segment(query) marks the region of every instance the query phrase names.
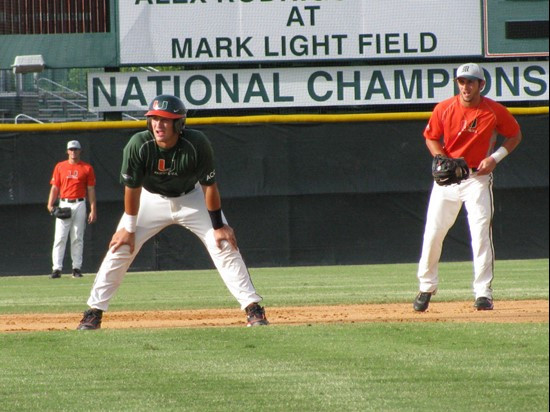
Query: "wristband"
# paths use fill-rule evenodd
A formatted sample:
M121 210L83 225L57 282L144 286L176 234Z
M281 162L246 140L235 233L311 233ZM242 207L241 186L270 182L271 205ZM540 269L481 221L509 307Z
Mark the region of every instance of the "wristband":
M495 160L497 164L509 154L508 150L504 147L502 146L492 154L491 153L491 157Z
M208 211L212 224L213 229L217 230L218 229L222 228L224 225L222 217L222 213L221 208L215 211Z
M130 233L135 233L136 229L137 219L137 215L130 215L126 213L124 213L122 219L122 225L125 230Z

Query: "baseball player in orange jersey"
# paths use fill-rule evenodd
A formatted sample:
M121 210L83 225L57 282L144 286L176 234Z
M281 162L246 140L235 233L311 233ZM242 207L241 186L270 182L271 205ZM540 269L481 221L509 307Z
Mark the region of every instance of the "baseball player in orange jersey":
M49 277L54 278L61 277L66 244L69 234L71 239L71 253L73 277L82 277L81 269L83 260L83 254L84 234L86 226L86 198L88 198L90 206L90 212L87 220L90 224L96 221L96 199L95 188L96 180L93 167L80 159L81 153L81 146L78 141L74 140L67 143L68 160L60 162L55 166L50 183L51 187L47 206L47 210L51 213L59 197L59 207L67 207L71 209L71 217L67 219L55 218L55 234L52 253L53 272Z
M167 226L175 224L189 229L203 242L228 289L246 313L248 326L268 325L264 310L258 303L263 299L256 292L247 268L238 249L234 231L227 223L221 209L221 198L217 187L213 151L209 141L201 131L184 128L187 111L182 101L175 96L160 95L153 100L146 114L148 129L133 135L124 150L121 172L121 183L125 185L124 204L125 212L110 243L110 247L98 271L88 302L90 309L86 310L77 330L100 329L103 312L107 310L111 299L120 285L127 270L144 243Z
M493 310L492 282L494 274L494 251L492 239L493 201L493 171L499 162L516 148L522 139L521 130L516 120L504 106L486 97L480 96L485 84L485 76L481 67L471 62L459 67L455 79L458 85L459 94L436 105L424 133L426 145L433 156L440 154L454 158L464 158L472 172L469 178L461 183L447 186L433 185L428 208L421 256L418 268L419 292L413 304L414 311L422 312L427 310L431 297L437 292L439 279L438 267L444 239L448 231L454 223L463 204L466 208L471 238L474 271L473 290L475 297L474 307L478 310ZM498 134L505 138L503 144L494 152L494 148Z

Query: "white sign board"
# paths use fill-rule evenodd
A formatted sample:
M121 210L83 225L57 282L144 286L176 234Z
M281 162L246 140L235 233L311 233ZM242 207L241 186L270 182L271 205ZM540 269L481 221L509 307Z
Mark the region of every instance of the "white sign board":
M124 0L118 2L120 65L169 65L242 62L347 60L354 59L369 60L395 58L411 59L441 57L482 56L481 2L477 0L463 0L459 2L447 0L230 0Z
M456 84L453 80L458 64L432 64L428 65L320 67L245 69L197 70L164 72L88 73L88 110L101 112L120 111L145 111L154 97L160 94L171 94L179 96L189 109L241 109L299 107L358 106L416 104L434 104L457 93ZM531 101L548 101L548 61L518 62L488 63L483 65L487 81L484 94L498 101L510 102Z

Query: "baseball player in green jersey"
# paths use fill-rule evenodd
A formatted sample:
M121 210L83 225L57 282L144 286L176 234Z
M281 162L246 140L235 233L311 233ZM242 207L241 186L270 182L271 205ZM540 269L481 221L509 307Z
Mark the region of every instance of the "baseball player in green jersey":
M121 173L121 181L125 187L124 198L124 214L110 243L108 251L97 274L87 303L91 309L86 310L77 330L100 329L103 311L107 311L110 299L114 296L127 270L144 243L167 226L175 224L185 227L198 236L206 247L225 284L247 315L247 326L268 325L263 306L258 305L262 298L257 294L246 266L239 251L233 230L227 223L221 209L221 198L217 187L213 151L209 141L201 131L184 128L187 111L182 101L175 96L159 95L152 102L147 113L147 130L133 135L124 149Z

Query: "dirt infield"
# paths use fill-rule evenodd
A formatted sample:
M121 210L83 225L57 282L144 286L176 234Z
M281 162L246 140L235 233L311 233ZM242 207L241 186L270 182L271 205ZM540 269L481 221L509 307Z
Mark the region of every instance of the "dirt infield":
M324 323L406 322L483 322L506 323L549 323L549 304L548 300L529 300L525 301L496 301L494 311L475 311L471 302L432 302L428 311L424 313L414 313L411 304L374 304L334 306L280 307L266 308L266 315L272 325L298 325ZM225 326L243 326L245 322L243 312L237 309L210 309L206 310L133 311L104 313L102 328L107 329L142 328L208 327ZM0 315L0 332L64 330L75 330L81 316L80 312L69 314L28 314Z

